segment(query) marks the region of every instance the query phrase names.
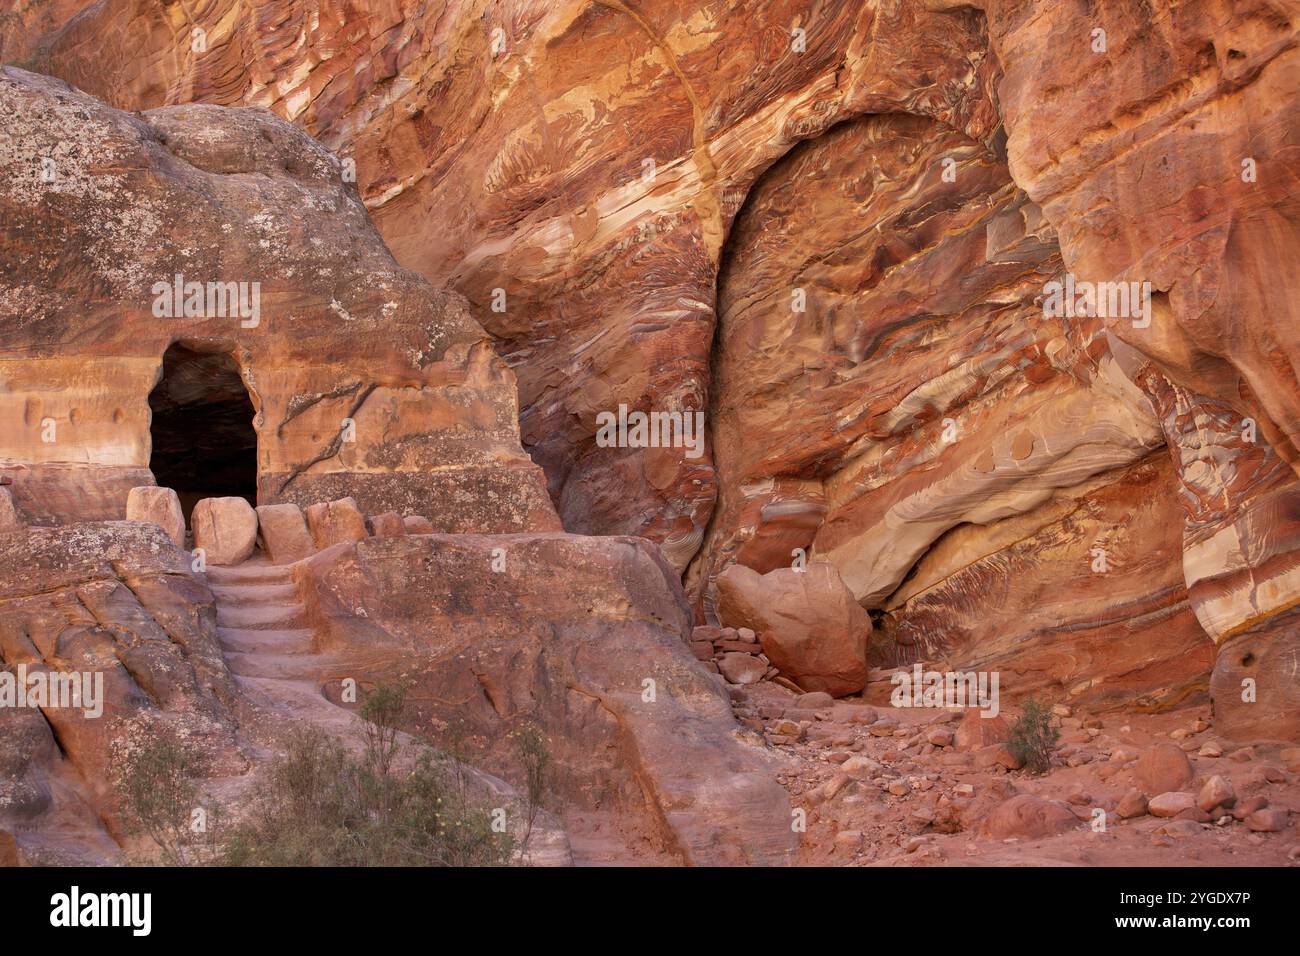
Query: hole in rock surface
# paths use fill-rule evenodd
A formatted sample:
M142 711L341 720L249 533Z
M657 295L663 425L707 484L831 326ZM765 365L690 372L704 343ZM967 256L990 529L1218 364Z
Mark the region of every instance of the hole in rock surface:
M239 496L256 505L257 439L253 424L255 412L234 359L229 354L197 351L175 343L164 354L162 377L150 394L152 450L150 468L158 485L173 488L178 495L188 524L194 504L201 498Z

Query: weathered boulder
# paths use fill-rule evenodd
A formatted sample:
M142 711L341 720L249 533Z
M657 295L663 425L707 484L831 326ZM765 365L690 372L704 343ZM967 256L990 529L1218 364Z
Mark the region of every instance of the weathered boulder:
M275 505L259 505L256 509L260 545L272 562L278 564L289 564L309 556L317 550L301 509L295 504L286 503Z
M432 524L428 519L418 515L408 515L402 519L404 528L407 534L434 534L435 530Z
M742 565L734 565L718 578L720 618L729 626L751 628L757 635L765 654L784 675L808 691L823 691L838 697L863 689L867 678L866 647L872 628L870 619L841 581L834 566L816 562L803 570L783 568L762 575Z
M191 515L191 528L195 548L204 550L206 563L221 566L235 565L247 560L255 550L257 538L258 520L255 510L245 499L236 497L202 499L196 504Z
M755 683L761 680L768 667L751 654L741 653L724 653L718 661L718 670L729 683L742 685Z
M978 750L995 744L1005 744L1009 736L1010 728L1007 722L1001 715L985 716L983 710L972 708L966 711L954 734L956 748L960 750Z
M1175 817L1189 810L1195 809L1197 804L1197 797L1189 792L1173 791L1158 794L1150 798L1148 805L1148 811L1151 815L1159 817Z
M1138 759L1134 772L1138 782L1149 796L1183 789L1192 782L1194 774L1192 766L1185 752L1173 743L1158 743L1147 748Z
M145 521L158 525L178 547L185 547L186 527L179 497L173 489L153 486L139 486L129 492L126 508L126 520Z
M319 502L305 508L306 520L313 540L318 551L339 543L359 541L368 537L365 519L352 498L348 497L330 502Z
M1230 739L1300 741L1300 685L1292 671L1293 664L1300 656L1300 606L1260 621L1224 639L1219 648L1210 682L1216 729Z
M1030 794L1019 794L1001 803L990 812L983 822L981 832L992 839L1038 839L1052 836L1077 828L1080 823L1067 804L1059 801L1044 799Z

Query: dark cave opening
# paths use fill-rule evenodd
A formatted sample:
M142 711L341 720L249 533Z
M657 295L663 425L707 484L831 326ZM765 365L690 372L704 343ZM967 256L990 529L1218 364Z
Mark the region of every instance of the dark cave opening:
M164 355L162 376L150 395L152 451L149 465L158 485L176 490L187 522L196 501L209 497L243 497L256 506L257 438L253 423L255 413L235 360L227 353L198 351L177 343L169 347Z

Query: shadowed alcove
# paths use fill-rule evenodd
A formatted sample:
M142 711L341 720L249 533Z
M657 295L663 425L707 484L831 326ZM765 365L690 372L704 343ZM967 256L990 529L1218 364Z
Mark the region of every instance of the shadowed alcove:
M158 485L173 488L178 494L187 522L194 504L201 498L239 496L256 505L257 437L253 426L254 410L234 359L226 353L199 351L176 342L164 354L162 376L150 395L152 450L150 466Z

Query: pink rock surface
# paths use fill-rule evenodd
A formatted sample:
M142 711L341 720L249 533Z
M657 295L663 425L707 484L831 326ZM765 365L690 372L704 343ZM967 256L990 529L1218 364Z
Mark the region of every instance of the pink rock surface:
M191 516L191 525L195 549L203 549L206 563L219 566L236 565L248 559L255 549L258 529L258 518L254 509L243 497L205 498L196 504Z

